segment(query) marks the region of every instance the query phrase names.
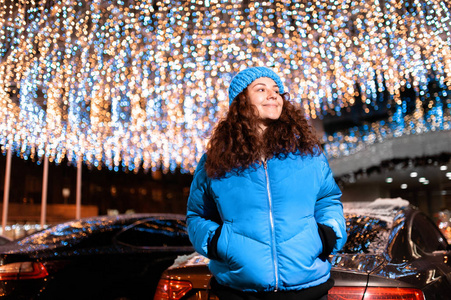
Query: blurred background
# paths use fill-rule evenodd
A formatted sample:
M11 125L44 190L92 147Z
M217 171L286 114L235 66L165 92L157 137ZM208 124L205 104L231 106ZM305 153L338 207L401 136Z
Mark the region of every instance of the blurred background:
M58 222L87 216L136 212L167 212L184 213L192 175L214 125L228 110L227 87L234 74L249 66L268 66L281 75L293 101L301 106L321 140L335 177L343 192L343 201L369 201L379 198L404 198L432 217L447 231L451 206L451 5L446 1L431 0L317 1L150 1L86 1L64 0L21 1L2 0L0 4L0 94L0 189L3 195L2 216L2 233L13 238Z

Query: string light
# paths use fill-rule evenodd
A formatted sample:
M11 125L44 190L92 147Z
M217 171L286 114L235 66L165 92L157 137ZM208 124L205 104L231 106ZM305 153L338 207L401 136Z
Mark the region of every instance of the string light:
M0 144L9 145L25 159L41 160L44 156L59 164L65 157L73 164L81 157L89 166L114 170L125 169L133 171L162 168L166 171L180 167L183 172L192 172L205 147L209 132L228 107L226 89L233 74L248 66L270 66L280 73L294 100L302 106L309 118L321 118L326 115L337 115L355 104L358 95L366 109L378 106L377 94L385 91L392 96L388 105L402 107L401 87L410 85L419 97L414 101L421 103L431 76L445 90L449 91L451 83L451 9L447 1L429 0L279 1L193 0L179 1L77 0L0 0ZM409 118L421 123L420 128L449 129L449 101L445 100L441 107L433 106L428 116L418 107L414 115L394 114L391 122L410 122ZM344 138L333 136L325 137L332 157L343 155L334 145L353 138L377 140L386 136L378 130L374 137L346 134ZM388 135L397 136L413 126L405 125L401 130L393 129ZM352 140L346 147L359 148Z

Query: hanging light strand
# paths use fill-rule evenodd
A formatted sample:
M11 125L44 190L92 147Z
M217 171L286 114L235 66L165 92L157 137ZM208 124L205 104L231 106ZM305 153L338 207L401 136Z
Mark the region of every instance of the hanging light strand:
M246 67L264 65L274 68L282 77L295 102L302 106L308 117L313 119L341 115L356 105L362 105L364 112L390 107L394 111L387 122L380 125L380 129L351 129L344 133L326 136L330 156L335 157L360 149L360 145L399 135L449 129L451 70L451 9L447 1L431 0L281 1L195 0L179 1L121 0L62 0L20 1L0 0L0 145L11 145L22 158L40 161L44 156L59 164L64 158L75 164L80 156L88 166L113 170L126 169L131 171L163 169L167 171L179 168L185 172L192 172L206 145L208 134L228 108L227 87L232 75ZM409 114L404 109L405 102L402 92L404 88L415 91L414 112ZM428 87L434 82L441 88L440 95L429 95ZM390 94L389 101L382 103L379 96L384 93Z

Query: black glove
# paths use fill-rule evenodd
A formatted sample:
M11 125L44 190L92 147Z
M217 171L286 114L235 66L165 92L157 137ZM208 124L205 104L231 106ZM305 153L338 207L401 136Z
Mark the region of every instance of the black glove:
M220 260L219 259L217 251L217 246L218 240L220 236L222 228L222 225L220 225L216 230L210 242L207 247L208 253L208 258L216 260Z
M329 226L323 224L317 223L318 225L318 232L322 242L323 246L323 250L319 257L321 260L325 261L331 253L335 245L337 238L335 233L333 229Z

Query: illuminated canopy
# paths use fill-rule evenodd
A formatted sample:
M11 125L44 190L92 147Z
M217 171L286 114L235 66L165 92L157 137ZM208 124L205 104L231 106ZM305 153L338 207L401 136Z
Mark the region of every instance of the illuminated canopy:
M0 144L10 146L25 159L41 160L44 156L59 164L65 157L75 163L80 156L88 166L132 170L161 168L172 171L179 166L184 172L192 172L205 147L209 132L228 107L226 87L235 73L248 66L267 65L284 77L284 83L296 102L300 103L310 118L320 118L326 114L335 114L352 105L358 92L365 105L377 105L375 94L383 89L392 95L393 104L400 103L400 87L410 83L420 96L431 76L448 90L451 83L451 8L448 1L428 0L282 1L188 1L166 0L162 1L50 0L2 0L0 12Z

